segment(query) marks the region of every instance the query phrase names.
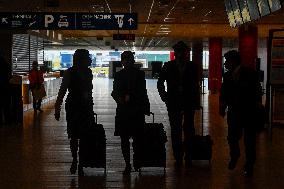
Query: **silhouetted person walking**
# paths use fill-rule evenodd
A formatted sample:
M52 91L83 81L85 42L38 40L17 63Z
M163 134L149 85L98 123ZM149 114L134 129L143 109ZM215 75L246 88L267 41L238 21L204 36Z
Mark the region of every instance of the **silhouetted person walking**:
M182 166L184 153L182 137L182 129L184 132L184 142L186 150L185 159L187 164L191 164L190 155L187 153L189 148L189 143L190 137L195 134L194 122L194 118L195 110L199 109L200 105L199 78L197 65L190 61L189 56L190 49L184 42L180 41L173 46L174 51L175 55L175 60L167 62L163 65L161 72L160 72L157 84L158 91L161 98L166 104L171 128L171 136L173 152L174 157L176 161L176 167ZM166 92L164 84L165 80L167 84L167 90Z
M1 88L0 97L0 125L9 123L11 121L10 119L11 117L10 112L11 94L10 84L9 82L12 76L11 73L11 67L2 55L0 55L0 90Z
M135 62L133 53L130 51L124 51L121 55L121 60L123 67L123 69L115 74L113 85L113 90L111 95L117 104L115 122L115 136L120 136L121 140L121 147L123 155L126 165L125 169L123 173L128 175L131 171L130 154L130 144L129 140L132 136L133 142L133 150L136 157L140 157L139 150L139 143L143 129L145 121L145 114L148 115L150 114L150 105L147 93L145 77L145 73L135 68L134 65ZM140 168L138 164L138 166L134 167L136 171Z
M41 112L43 112L43 110L41 108L42 98L38 98L36 93L39 88L42 87L44 80L43 76L43 72L42 71L38 69L38 63L37 61L33 61L32 66L32 68L29 72L29 76L28 76L30 84L29 85L32 93L33 99L33 108L35 112L38 110Z
M81 131L89 125L94 118L93 105L92 89L93 89L92 81L93 77L91 69L88 67L91 65L91 61L89 51L85 49L77 49L73 56L73 66L66 70L64 73L63 79L59 90L57 99L55 105L55 119L59 120L60 116L60 112L63 99L68 89L68 94L65 103L66 116L67 124L67 133L70 140L70 147L73 159L73 161L70 170L71 174L76 174L78 159L77 161L78 149L78 143L81 136ZM78 172L79 175L83 175L83 169L81 166Z
M240 156L240 152L239 141L244 134L244 140L246 160L244 170L245 175L250 176L252 175L256 156L256 136L257 120L256 113L257 109L261 104L261 100L262 92L258 77L258 74L255 70L242 66L239 51L232 50L225 53L224 56L226 60L224 65L227 70L223 77L223 82L221 88L219 103L220 107L219 112L222 117L224 117L227 108L228 137L227 138L230 150L230 161L228 165L228 169L233 170L236 166L238 160Z

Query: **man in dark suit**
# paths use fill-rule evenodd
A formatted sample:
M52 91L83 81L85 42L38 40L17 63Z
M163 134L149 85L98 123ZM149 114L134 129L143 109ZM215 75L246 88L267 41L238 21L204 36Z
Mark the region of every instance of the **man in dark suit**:
M145 121L145 115L150 115L150 105L147 93L145 77L145 73L142 71L134 67L135 62L133 53L130 51L124 51L121 55L121 60L123 67L123 69L116 73L114 78L113 85L113 90L111 95L117 104L115 122L115 136L121 136L121 146L123 155L126 165L125 169L123 173L128 175L131 171L130 156L130 144L129 139L132 138L133 140L133 146L134 156L139 157L139 143L141 136L142 131ZM139 165L134 165L135 170L140 169Z
M219 103L219 112L222 117L224 117L226 113L226 109L228 108L227 114L228 132L228 136L227 138L230 150L230 161L227 169L233 170L236 166L238 160L240 156L240 152L239 141L244 133L244 141L246 158L246 162L244 168L244 172L246 176L251 176L253 172L253 168L256 157L256 137L257 119L257 110L261 105L262 89L259 81L258 72L250 68L241 65L241 60L239 52L235 50L231 50L224 54L226 61L224 65L227 70L223 77L223 82L221 87Z
M183 157L184 153L182 137L182 128L184 132L185 148L189 148L188 140L195 134L194 123L194 118L195 110L200 108L199 78L197 65L190 61L189 56L190 49L184 42L180 41L173 46L174 51L175 55L175 60L167 62L163 65L161 72L160 72L157 84L158 91L161 98L166 104L171 128L171 136L173 152L177 167L181 166L183 162ZM187 163L191 164L191 160L187 150L186 149L185 159ZM167 86L167 90L166 92L164 83L166 80Z

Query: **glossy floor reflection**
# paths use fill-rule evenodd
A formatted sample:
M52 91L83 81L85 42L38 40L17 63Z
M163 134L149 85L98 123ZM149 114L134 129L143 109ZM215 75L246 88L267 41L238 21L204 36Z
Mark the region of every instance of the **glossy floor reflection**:
M159 189L166 188L171 189L194 188L214 188L218 189L223 188L246 188L250 189L259 188L284 188L284 143L284 129L280 127L273 130L273 140L270 141L266 132L260 134L257 139L257 161L253 178L246 178L242 175L242 171L244 160L242 156L235 170L231 171L227 170L228 156L228 148L226 140L226 134L227 130L226 121L221 118L218 114L218 94L213 94L209 95L208 92L202 96L204 111L204 118L205 134L210 134L214 140L213 151L213 156L211 164L206 161L193 161L193 168L183 168L177 171L174 167L174 161L172 156L169 125L166 108L160 99L156 89L156 80L147 80L148 93L151 104L151 111L155 113L155 121L163 123L167 132L168 140L166 144L167 150L167 165L165 175L163 168L143 168L141 174L134 172L128 177L123 176L124 163L120 148L120 142L119 137L113 136L114 126L114 117L116 105L110 95L112 88L112 80L97 78L94 81L94 92L95 112L98 113L98 121L103 124L106 131L107 141L107 174L105 175L103 169L85 169L86 177L80 177L70 174L69 169L72 161L66 131L65 113L63 108L61 115L61 119L58 123L54 118L53 100L43 106L44 113L34 115L33 111L28 111L24 113L24 126L5 126L0 128L0 188L7 189L9 188L14 189L23 188L27 189L38 188L132 188L150 189L155 188ZM200 117L198 113L196 122L199 122ZM147 121L151 121L152 117L147 117Z

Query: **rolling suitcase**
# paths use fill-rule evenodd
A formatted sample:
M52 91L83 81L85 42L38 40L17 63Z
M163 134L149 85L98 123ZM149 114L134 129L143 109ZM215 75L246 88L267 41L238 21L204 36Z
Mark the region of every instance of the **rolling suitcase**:
M194 135L188 142L187 146L188 154L189 160L208 160L210 164L211 163L212 153L212 148L213 142L210 135L205 135L204 137L203 130L203 107L200 107L201 111L201 135Z
M106 172L106 140L105 131L102 124L98 124L97 121L97 115L95 112L95 117L90 127L86 128L82 134L81 138L79 142L79 166L83 168L83 167L100 168L104 168L105 174Z
M155 123L154 120L154 113L150 112L153 116L153 122L151 123L145 123L142 136L140 143L139 150L139 154L134 154L134 159L133 157L134 164L134 168L139 170L140 172L142 167L164 167L164 171L165 171L166 163L166 151L165 144L167 140L166 132L164 131L164 127L162 123Z

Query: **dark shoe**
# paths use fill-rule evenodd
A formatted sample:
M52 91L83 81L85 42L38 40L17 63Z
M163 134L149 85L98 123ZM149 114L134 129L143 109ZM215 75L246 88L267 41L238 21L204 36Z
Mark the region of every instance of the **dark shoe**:
M73 161L71 165L70 170L71 174L75 174L77 169L77 161Z
M80 176L84 176L84 173L82 165L81 167L79 163L78 168L78 175Z
M123 172L123 175L128 175L132 172L130 171L132 170L131 165L126 165L126 166Z
M238 159L236 158L232 158L229 163L228 165L228 169L231 170L235 169L235 168L237 164Z

